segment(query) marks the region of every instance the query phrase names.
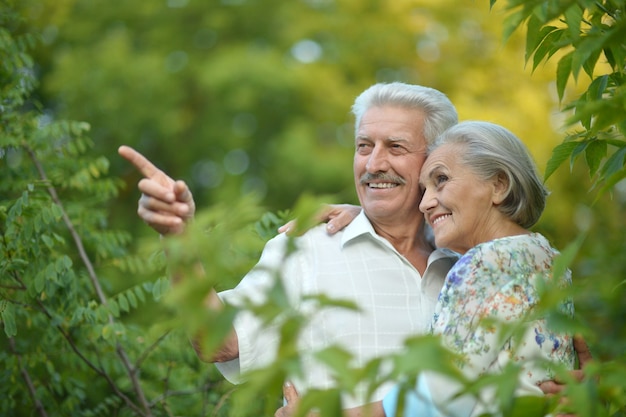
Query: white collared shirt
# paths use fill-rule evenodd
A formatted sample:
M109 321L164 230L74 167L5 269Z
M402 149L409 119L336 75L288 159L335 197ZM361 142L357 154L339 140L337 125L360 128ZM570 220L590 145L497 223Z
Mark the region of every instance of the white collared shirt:
M457 259L457 255L449 251L437 250L431 254L423 277L404 256L397 252L389 242L376 234L366 215L362 212L344 230L332 236L328 235L323 224L295 239L298 249L285 259L285 252L289 238L282 233L268 242L258 263L234 289L221 292L220 296L224 302L240 307L246 298L260 304L265 301L267 291L274 285L276 276L280 276L292 307L311 318L297 342L303 359L305 379L292 379L300 395L312 387L323 389L334 387L332 375L327 368L313 359L311 353L335 344L351 352L355 366L361 366L371 359L399 351L408 336L426 332L446 274ZM239 342L239 359L228 362L216 364L221 373L232 383L242 382L241 375L249 371L270 365L275 358L279 340L276 326L263 327L258 318L246 311L240 311L234 323ZM347 300L359 306L360 312L338 307L327 307L319 310L315 301L305 297L322 294L333 299ZM390 384L385 384L370 398L365 398L364 391L353 397L344 396L343 408L351 408L367 402L380 400L390 388Z

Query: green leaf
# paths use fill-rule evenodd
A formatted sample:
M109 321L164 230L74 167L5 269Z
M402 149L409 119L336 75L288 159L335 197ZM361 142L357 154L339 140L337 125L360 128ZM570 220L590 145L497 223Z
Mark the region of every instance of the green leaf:
M503 40L506 42L520 25L524 21L525 17L523 13L519 12L514 12L505 18L503 25Z
M145 302L145 296L143 291L141 287L137 286L134 290L137 297L141 302Z
M119 305L118 304L115 300L111 299L109 300L108 301L108 308L111 314L115 317L119 317L120 313Z
M564 29L559 29L555 27L551 26L546 26L543 30L549 29L550 31L543 39L537 48L534 53L533 60L533 72L545 57L551 57L556 51L560 50L560 46L559 42L564 32Z
M581 25L583 14L583 9L575 3L573 5L565 10L564 15L565 21L572 43L576 43L576 40L580 37L581 31Z
M606 178L611 176L623 169L624 169L624 160L626 156L626 143L625 146L620 149L610 156L606 162L603 166L601 170L601 177Z
M595 37L586 37L576 45L572 62L572 74L576 80L580 70L582 67L591 78L593 75L593 71L602 51L602 45L603 39Z
M589 169L589 174L592 178L597 171L603 158L606 157L607 151L607 144L605 140L595 139L590 141L586 149L585 156L586 161Z
M43 271L41 271L35 276L34 283L34 288L36 292L37 293L41 293L43 290L45 286L45 275Z
M166 278L159 278L154 284L152 288L152 294L155 300L159 300L165 293L168 290L169 286L169 280Z
M541 28L542 24L539 20L535 15L531 15L526 25L527 34L526 35L526 40L525 61L527 62L530 58L535 50L545 37L550 31L548 28Z
M573 52L569 52L560 59L557 65L557 90L559 101L562 101L563 99L565 88L571 72L572 66L572 62Z
M312 389L302 396L297 410L293 417L306 417L310 415L329 416L342 416L341 395L341 391L338 389L328 389L322 390L316 389ZM362 415L367 416L367 411ZM311 411L314 413L309 413Z
M605 183L600 189L594 201L595 204L601 195L609 190L626 177L626 169L622 169L609 177L604 179Z
M576 158L583 152L584 152L587 147L590 141L586 140L581 142L577 142L578 144L573 150L571 154L570 161L570 170L572 170Z
M544 181L548 179L565 160L569 158L574 149L578 146L578 142L572 141L566 141L556 146L553 150L551 158L548 160L544 176Z
M118 298L118 302L120 307L120 310L124 312L128 312L130 310L128 301L125 295L124 294L120 294L117 298Z
M50 249L54 246L53 241L50 237L44 234L42 234L41 237L41 239L48 248Z
M0 303L0 314L3 324L5 334L9 337L14 337L17 333L17 329L15 321L14 310L12 303L11 303L6 300L2 300Z
M405 342L406 350L394 357L394 370L400 375L405 374L414 376L425 370L429 370L440 373L462 381L463 377L455 363L458 359L453 352L447 349L443 346L439 337L432 335L420 335L409 337ZM421 358L417 362L415 358Z
M571 243L554 259L553 268L553 278L556 280L560 279L565 273L565 272L572 264L574 259L578 253L586 236L585 234L580 234L575 241Z
M512 406L504 413L504 417L516 417L539 416L549 415L549 406L551 402L549 397L537 396L521 396L523 397L513 396Z
M604 75L594 79L589 86L586 93L587 100L601 100L606 89L608 83L609 77L608 75Z
M129 302L132 308L137 308L138 306L137 298L136 297L132 290L129 290L126 294Z
M584 71L589 77L589 78L593 79L595 68L600 57L602 53L602 48L592 50L588 55L588 58L584 61L583 66Z
M108 340L110 338L113 333L113 329L111 325L107 324L102 327L101 336L102 336L104 340Z

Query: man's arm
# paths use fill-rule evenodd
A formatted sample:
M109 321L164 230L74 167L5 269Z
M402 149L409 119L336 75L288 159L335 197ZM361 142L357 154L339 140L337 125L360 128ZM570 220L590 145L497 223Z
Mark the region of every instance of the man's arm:
M188 187L183 181L176 181L159 169L140 153L128 146L121 146L117 152L132 164L145 177L138 182L138 188L143 193L138 203L137 215L151 227L162 235L179 234L184 231L186 222L193 218L195 211L195 203ZM203 334L198 334L191 343L201 359L208 362L224 362L236 359L239 355L237 334L233 329L218 351L209 356L201 348L200 340ZM223 305L216 292L212 289L205 299L204 305L207 309L218 311L223 310ZM174 274L171 281L176 282L182 278Z
M227 362L235 359L239 357L239 346L237 334L233 328L216 352L214 352L210 355L203 351L201 341L204 336L202 332L196 334L192 341L192 345L198 356L203 361L212 363L219 362ZM219 298L215 290L211 289L204 301L204 306L208 309L214 311L219 311L223 310L224 306L222 302Z

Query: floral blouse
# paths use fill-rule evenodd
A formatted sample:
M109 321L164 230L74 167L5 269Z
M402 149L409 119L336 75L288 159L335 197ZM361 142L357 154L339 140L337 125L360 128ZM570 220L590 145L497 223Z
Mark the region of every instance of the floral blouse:
M545 317L528 322L522 340L514 342L510 336L503 341L499 327L481 324L482 318L492 318L498 321L514 323L528 321L527 315L537 303L541 283L552 279L552 266L554 258L558 253L541 234L530 234L502 238L480 244L471 249L461 257L448 273L436 307L430 330L435 334L441 334L445 345L453 351L459 353L464 360L458 365L467 377L472 378L485 373L498 373L506 363L512 361L521 365L524 371L520 373L516 395L543 395L537 385L552 378L551 370L540 362L546 359L572 369L575 362L575 353L571 335L554 333L547 326ZM462 398L452 401L450 397L454 392L450 380L432 374L421 374L415 398L406 400L405 416L437 415L437 408L443 415L456 416L478 415L489 410L489 404L493 402L493 390L481 392L481 400ZM395 399L386 398L384 402L387 417L395 416L395 405L398 393L391 392L389 396L397 395ZM568 314L573 315L573 302L564 299L559 307ZM571 285L571 275L569 270L558 284L562 286Z

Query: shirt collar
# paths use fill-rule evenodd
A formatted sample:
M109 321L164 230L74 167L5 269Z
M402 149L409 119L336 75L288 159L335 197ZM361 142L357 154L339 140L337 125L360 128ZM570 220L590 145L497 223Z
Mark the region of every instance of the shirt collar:
M362 211L355 217L353 221L344 228L344 232L342 235L341 244L342 248L349 242L363 235L369 235L376 239L379 239L379 237L376 233L371 223L365 214L364 210L360 210Z

